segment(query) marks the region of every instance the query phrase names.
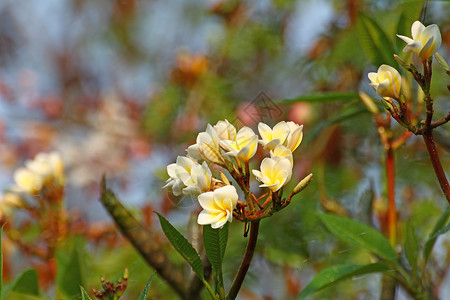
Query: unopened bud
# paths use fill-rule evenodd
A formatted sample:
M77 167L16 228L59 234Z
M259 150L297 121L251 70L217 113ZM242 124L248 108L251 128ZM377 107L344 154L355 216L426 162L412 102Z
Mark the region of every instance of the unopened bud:
M448 75L450 71L450 67L449 66L443 57L437 52L435 53L435 57L441 67L445 70Z
M400 66L409 71L411 69L411 65L407 63L400 57L398 55L394 54L394 59L398 62Z
M207 162L211 162L219 165L223 165L225 162L224 158L222 156L219 151L213 148L207 144L206 143L202 143L199 148L199 151L203 159L207 161Z
M360 92L359 95L362 101L366 106L369 111L373 114L377 114L379 113L379 109L378 108L374 102L372 98L365 93L364 92Z
M230 183L228 179L222 171L219 172L221 173L219 173L222 180L226 185L230 185Z
M313 175L311 172L310 174L305 177L305 178L301 180L293 190L292 195L294 195L298 193L307 187L310 182L311 182Z

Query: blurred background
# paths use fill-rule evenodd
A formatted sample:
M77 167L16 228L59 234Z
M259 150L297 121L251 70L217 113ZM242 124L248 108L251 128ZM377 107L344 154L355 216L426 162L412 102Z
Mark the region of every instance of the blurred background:
M405 44L394 36L396 32L410 37L410 26L416 20L439 25L443 40L439 53L449 61L450 31L450 3L446 1L392 1L348 0L344 1L310 0L217 1L99 0L1 0L0 5L0 189L6 192L13 184L13 171L40 152L58 151L64 160L66 177L65 204L71 222L68 245L75 242L81 252L79 281L87 288L98 287L100 275L108 275L115 280L127 266L130 272L130 286L124 299L134 299L153 272L119 233L99 201L99 183L103 174L126 207L157 236L155 242L167 245L152 211L160 211L178 226L189 223L190 213L199 210L194 198L179 199L161 189L167 176L165 167L185 151L207 124L226 119L238 126L247 125L255 130L260 120L272 125L281 120L291 120L304 125L304 140L294 155L295 165L293 178L298 180L313 171L315 181L288 209L263 222L255 258L240 299L295 299L316 272L330 265L351 261L368 261L368 254L338 241L322 226L315 215L320 209L346 215L379 227L386 207L383 150L373 118L358 97L360 89L378 100L368 83L367 73L378 69L365 53L359 15L371 16L382 28L399 55ZM446 205L421 138L411 136L396 154L396 193L400 222L411 221L422 241ZM51 295L56 274L47 265L12 241L4 238L5 282L29 267L37 268L41 288ZM310 299L379 299L380 275L369 275L346 282L318 294ZM442 237L432 263L441 295L449 294L450 237ZM244 249L243 224L233 224L226 256L226 285L231 282ZM436 102L436 119L450 111L448 77L436 64L433 72L433 92ZM449 124L436 130L442 164L449 175ZM152 284L151 299L172 299L174 295L166 283L156 277ZM6 217L10 226L26 221L26 217L17 213ZM273 110L261 110L268 102ZM401 291L398 299L409 299ZM394 126L394 133L402 131Z

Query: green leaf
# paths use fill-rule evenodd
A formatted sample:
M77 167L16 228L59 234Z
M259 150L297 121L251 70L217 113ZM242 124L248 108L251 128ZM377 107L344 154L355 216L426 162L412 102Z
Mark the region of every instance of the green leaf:
M80 292L79 287L83 285L83 281L81 267L81 263L80 254L78 248L80 244L75 242L67 259L67 253L60 252L57 256L58 264L60 268L58 280L58 286L63 293L68 297L72 299L78 298L80 296Z
M82 300L92 300L92 299L85 289L81 286L80 287Z
M192 246L184 237L181 233L180 233L160 214L156 212L158 216L162 229L166 236L173 246L184 259L189 263L193 270L199 277L200 279L204 280L203 265L200 258L198 253Z
M367 265L350 265L346 264L333 266L319 272L313 279L305 288L301 293L299 299L302 299L311 294L333 285L343 280L350 278L354 276L359 276L372 273L385 272L389 271L391 269L382 263L374 263Z
M392 41L389 39L383 30L374 19L361 12L359 15L358 25L357 23L358 34L361 46L369 59L376 67L380 66L382 64L387 64L395 68L398 66L396 62L393 57L394 52L395 53Z
M24 272L16 278L16 279L12 285L11 290L13 292L22 294L35 296L39 296L38 276L36 270L32 269L29 269Z
M222 269L222 263L224 255L226 249L226 245L228 237L228 223L226 223L223 228L219 229L214 229L209 225L203 226L203 237L204 245L206 252L208 258L211 263L213 269L215 286L216 286L216 291L224 295L224 291Z
M137 300L147 300L151 282L156 272L154 272L151 276L138 298Z
M318 216L332 234L345 241L364 248L384 259L391 262L398 264L397 255L396 253L389 243L389 242L380 232L369 226L347 218L326 214L321 214Z
M450 217L450 204L441 216L435 225L426 243L425 244L423 255L424 255L424 262L426 263L432 250L436 240L439 235L438 233L442 230Z
M205 250L209 260L213 268L220 269L221 267L225 251L228 237L228 223L226 223L223 228L219 229L214 229L209 225L203 226L203 237Z
M343 102L347 102L360 99L358 93L350 92L346 93L340 92L328 92L324 93L320 93L300 96L295 98L289 99L285 99L276 103L281 105L290 104L298 102L320 103Z
M407 259L412 268L413 272L413 276L416 276L417 265L418 255L418 243L414 232L414 228L408 223L406 224L405 233L405 246L404 244L405 254Z

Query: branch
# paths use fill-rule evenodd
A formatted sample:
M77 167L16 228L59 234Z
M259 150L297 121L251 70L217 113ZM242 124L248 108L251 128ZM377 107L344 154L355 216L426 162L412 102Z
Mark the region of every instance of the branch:
M121 203L110 189L107 189L104 176L101 185L101 195L100 200L105 208L111 216L123 235L128 239L149 265L153 267L163 279L165 279L167 282L182 299L188 299L186 295L185 280L182 272L171 262L167 256L161 249L158 244L153 242L155 240L151 233L142 226Z

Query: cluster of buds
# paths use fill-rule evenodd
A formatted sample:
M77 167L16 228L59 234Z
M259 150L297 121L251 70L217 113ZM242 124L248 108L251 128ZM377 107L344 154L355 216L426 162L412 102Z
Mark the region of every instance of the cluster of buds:
M123 294L127 287L128 277L128 269L125 269L123 276L116 282L106 281L104 277L101 277L102 289L103 290L98 291L94 289L93 288L93 293L96 298L100 300L116 300L120 298Z
M170 177L164 187L169 187L176 196L183 194L192 195L198 195L197 199L202 209L197 220L200 225L210 225L214 228L221 228L234 217L242 222L254 221L267 217L288 205L293 195L297 193L308 184L311 179L311 175L301 182L287 198L283 199L282 188L291 180L293 167L293 152L301 143L303 135L303 126L290 122L281 121L272 128L262 122L258 124L259 137L251 128L244 126L239 131L225 119L213 126L208 124L205 131L198 134L196 143L187 148L187 156L178 156L176 162L167 166L167 171ZM257 152L259 143L269 155L262 160L259 170L250 170L249 161ZM268 190L258 198L250 191L250 177L251 173L261 183L260 187ZM246 201L240 201L236 187L232 185L223 171L227 171L243 192ZM219 176L214 177L211 171L212 164L220 167Z
M396 35L401 39L407 43L402 51L413 53L421 60L423 67L423 74L421 74L413 64L409 64L394 53L394 57L401 66L411 73L425 94L425 101L427 105L427 116L426 125L426 130L434 128L449 120L441 120L434 124L431 123L432 109L432 100L429 94L431 78L431 67L433 54L436 57L441 65L448 67L443 59L437 52L442 42L441 34L437 25L433 24L426 27L419 21L415 21L411 27L412 39L401 35ZM411 120L410 113L407 106L407 100L402 92L402 77L396 69L390 66L384 64L379 67L378 71L369 73L368 77L371 82L370 85L375 89L376 93L384 99L383 103L385 107L396 121L414 134L422 134L425 129L416 127Z

